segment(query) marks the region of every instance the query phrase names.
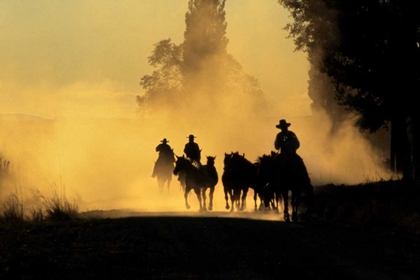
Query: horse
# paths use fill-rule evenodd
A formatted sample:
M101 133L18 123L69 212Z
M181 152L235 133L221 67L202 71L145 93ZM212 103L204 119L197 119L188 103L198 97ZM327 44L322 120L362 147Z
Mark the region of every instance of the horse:
M269 184L272 171L272 157L276 155L276 153L272 151L271 155L263 155L258 157L256 165L258 169L256 183L258 191L259 196L262 201L261 205L260 210L270 210L279 211L279 205L281 202L281 193L279 189L275 189Z
M215 188L218 182L218 174L214 164L217 157L207 156L207 164L205 165L194 164L187 158L183 156L176 156L175 168L173 170L173 175L178 175L181 171L185 171L185 186L184 197L185 201L186 209L190 209L190 206L188 202L188 195L191 190L193 190L197 197L199 204L199 211L212 211L213 207L213 196ZM206 194L207 189L209 189L209 204L207 210L206 199L207 199Z
M186 186L185 179L186 174L184 170L181 170L178 174L178 179L177 179L179 183L180 189L184 194Z
M172 148L170 153L159 153L159 157L155 163L155 171L157 179L159 191L161 193L165 192L164 191L165 183L167 188L167 190L168 194L169 193L170 185L172 178L172 172L174 167L175 159L175 155L173 151L173 149Z
M291 219L294 223L298 221L298 210L302 192L312 193L313 188L309 178L296 159L297 155L283 155L272 152L269 156L260 157L260 165L257 173L260 181L262 180L266 183L264 189L264 203L266 208L269 208L271 201L279 201L281 196L283 203L283 209L284 219L286 222L290 222L290 215L288 207L289 203L289 192L291 192L291 200L292 212Z
M225 208L228 210L234 211L235 206L238 211L244 211L246 208L246 199L249 188L254 188L254 195L255 209L257 208L255 186L255 178L257 170L257 166L245 158L245 154L241 155L237 152L232 152L229 154L225 153L224 162L224 171L222 175L222 182L224 187L224 191L226 204ZM229 198L231 203L231 207L229 204Z

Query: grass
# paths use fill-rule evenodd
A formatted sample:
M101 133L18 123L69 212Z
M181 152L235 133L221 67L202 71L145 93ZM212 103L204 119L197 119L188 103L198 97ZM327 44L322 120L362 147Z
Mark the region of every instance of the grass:
M50 197L42 196L45 208L47 219L55 221L69 221L78 218L78 205L74 202L69 202L65 195L60 195L55 189Z
M24 223L25 221L24 209L23 204L19 198L16 194L10 194L3 202L0 217L0 221L4 223L4 224L15 225L20 225Z
M76 202L70 202L65 195L61 195L55 190L48 196L46 196L37 191L33 193L31 199L27 200L26 203L33 206L25 207L25 202L16 193L11 193L5 200L1 202L0 223L7 226L20 226L32 223L59 222L64 222L77 219L79 215L78 206Z
M420 190L406 186L402 180L381 180L376 182L371 181L357 185L326 185L314 187L314 217L321 220L350 225L379 227L394 230L401 229L420 235ZM55 190L48 196L43 195L39 192L33 192L30 207L25 207L25 204L17 194L10 194L4 201L0 202L0 225L15 226L53 222L68 222L81 218L76 201L70 202L65 195Z

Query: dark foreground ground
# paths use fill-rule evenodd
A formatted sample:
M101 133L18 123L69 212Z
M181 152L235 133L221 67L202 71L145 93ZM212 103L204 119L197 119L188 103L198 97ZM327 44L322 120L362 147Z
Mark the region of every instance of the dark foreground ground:
M199 216L181 213L159 213L158 217L152 214L136 213L142 216L85 220L13 230L1 229L0 234L0 279L205 279L382 279L420 279L420 237L412 233L361 227L344 226L322 221L302 222L298 224L289 224L279 221L259 220L251 213L236 216L223 213L213 213Z
M112 211L100 211L83 214L81 218L73 221L47 223L14 227L0 224L0 279L312 279L420 279L420 226L419 210L420 201L418 192L408 193L398 184L391 182L364 186L345 187L341 186L327 186L316 189L314 214L309 220L300 215L300 222L296 224L282 222L279 214L234 213L224 212L199 213L193 210L187 212L151 213Z

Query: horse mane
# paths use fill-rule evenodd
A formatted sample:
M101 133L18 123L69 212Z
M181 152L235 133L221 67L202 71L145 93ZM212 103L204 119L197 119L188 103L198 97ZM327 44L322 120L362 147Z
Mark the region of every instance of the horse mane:
M237 153L235 154L233 154L232 159L235 165L236 164L237 164L242 167L246 168L250 168L255 165L245 157L245 154L241 155Z

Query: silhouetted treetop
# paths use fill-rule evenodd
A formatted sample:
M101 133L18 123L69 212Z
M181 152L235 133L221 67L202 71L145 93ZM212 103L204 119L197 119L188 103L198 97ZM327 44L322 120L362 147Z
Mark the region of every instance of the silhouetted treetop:
M186 73L199 71L203 67L202 64L208 62L208 58L212 59L212 56L226 55L226 50L228 43L228 39L225 37L227 24L225 20L225 13L224 9L225 5L225 0L190 0L188 4L188 11L186 14L186 29L184 33L183 52L184 54L183 69Z
M225 0L190 0L186 14L186 27L183 44L177 45L172 43L170 38L157 43L148 61L155 69L151 75L144 75L141 79L141 85L145 91L145 95L137 97L137 101L143 111L165 108L165 110L179 110L188 111L192 114L196 114L204 106L210 107L221 112L226 111L223 107L235 105L238 100L247 101L254 109L263 108L265 104L264 95L259 86L258 80L243 71L242 66L232 55L227 53L227 46L229 41L226 36Z

